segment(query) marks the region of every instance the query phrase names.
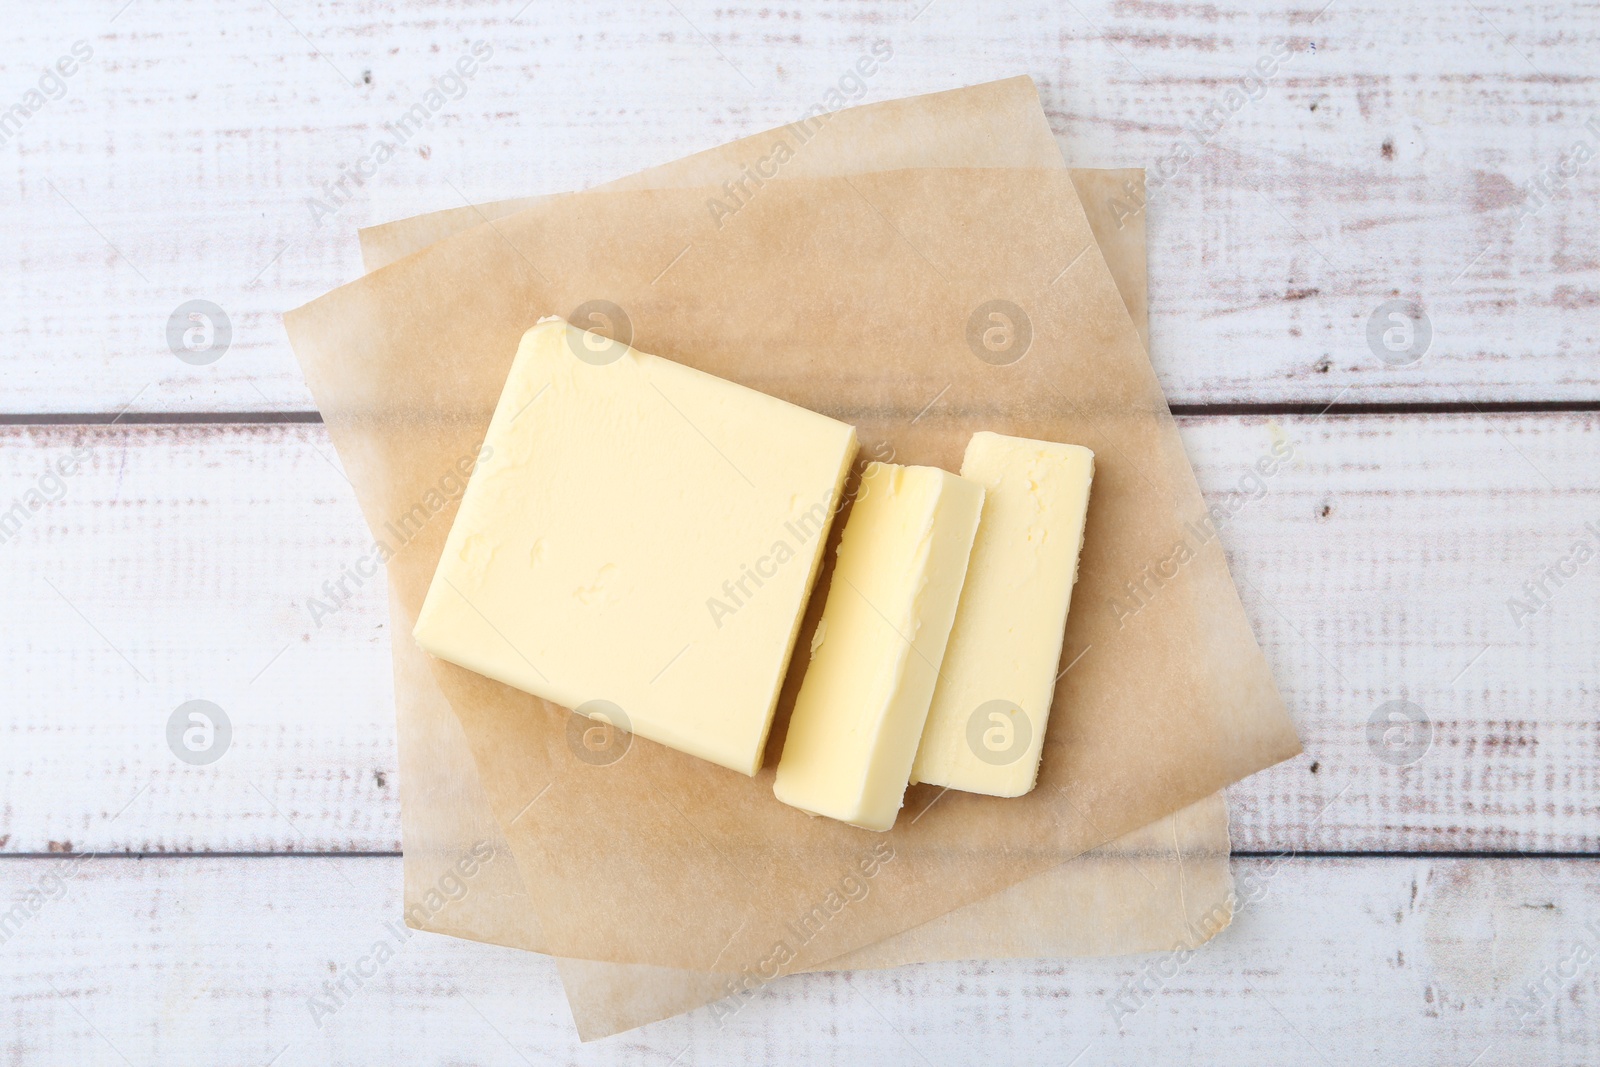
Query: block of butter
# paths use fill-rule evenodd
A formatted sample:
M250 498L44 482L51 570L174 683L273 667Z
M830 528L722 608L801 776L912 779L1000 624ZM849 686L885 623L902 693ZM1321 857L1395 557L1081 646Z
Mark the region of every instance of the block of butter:
M1020 796L1034 788L1057 677L1066 621L1076 577L1094 462L1093 453L1086 448L979 432L969 442L960 473L986 487L985 503L957 613L911 780L1002 797Z
M838 548L836 567L776 773L775 794L784 803L872 830L889 830L900 809L956 609L982 507L983 491L980 484L935 468L869 464Z
M858 449L854 427L663 358L547 318L524 335L413 633L421 646L434 655L569 708L600 711L613 725L748 775L759 769L771 719L844 479Z

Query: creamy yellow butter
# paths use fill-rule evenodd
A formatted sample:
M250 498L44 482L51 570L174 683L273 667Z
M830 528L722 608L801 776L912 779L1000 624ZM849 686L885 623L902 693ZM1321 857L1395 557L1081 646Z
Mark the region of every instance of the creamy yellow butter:
M787 804L873 830L889 830L900 809L964 579L984 496L980 484L938 469L873 463L867 468L840 543L836 564L810 662L797 698L775 779L774 795Z
M601 702L606 719L647 738L749 775L758 770L776 702L845 474L857 450L854 427L676 363L579 330L559 320L543 320L524 335L488 432L484 457L470 479L413 634L431 654L572 709Z
M1034 788L1057 677L1066 621L1076 577L1094 462L1093 453L1086 448L979 432L970 440L960 473L986 487L985 503L965 582L911 780L1003 797L1021 796Z

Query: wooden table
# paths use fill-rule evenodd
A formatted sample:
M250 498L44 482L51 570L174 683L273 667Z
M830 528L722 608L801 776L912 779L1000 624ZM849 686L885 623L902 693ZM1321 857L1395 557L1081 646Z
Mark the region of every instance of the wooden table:
M1584 1064L1600 1058L1600 838L1599 557L1575 559L1574 545L1600 546L1600 271L1595 194L1600 125L1595 4L1519 9L1472 0L1408 7L1357 0L1229 7L1185 3L844 0L733 7L696 0L570 4L467 0L429 10L350 4L79 0L8 11L0 81L4 162L3 497L56 497L6 530L0 621L0 879L14 920L0 934L0 1063L52 1063L875 1063ZM878 100L1028 72L1071 164L1152 166L1277 40L1289 39L1295 59L1219 128L1151 206L1152 354L1207 494L1225 498L1277 433L1296 442L1296 457L1221 532L1246 606L1305 740L1306 755L1232 789L1235 864L1269 889L1130 1016L1109 1005L1149 959L966 963L785 979L722 1027L705 1011L579 1047L553 967L543 958L420 934L334 1018L314 1024L305 999L399 913L399 829L386 612L376 583L319 626L305 604L368 544L362 520L283 336L278 313L358 275L356 226L473 201L586 186L797 117L878 37L895 48L863 97ZM495 50L476 78L329 218L308 206L476 40ZM224 358L203 366L176 359L165 334L175 308L197 298L224 308L233 332ZM221 706L232 726L224 759L191 766L168 747L168 718L195 698ZM1368 719L1397 699L1423 709L1427 751L1401 765L1369 741ZM1368 323L1387 300L1416 301L1432 328L1420 359L1369 344ZM80 449L70 476L46 474Z

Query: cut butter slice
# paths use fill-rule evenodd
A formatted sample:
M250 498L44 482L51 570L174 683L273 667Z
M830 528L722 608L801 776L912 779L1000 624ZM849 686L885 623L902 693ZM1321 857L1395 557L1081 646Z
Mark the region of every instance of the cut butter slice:
M543 320L524 335L413 633L421 646L437 657L749 776L758 770L776 702L845 475L858 448L853 427L749 389L553 320Z
M1087 448L980 432L970 440L960 473L986 487L985 503L962 594L911 780L1002 797L1022 796L1034 787L1055 687L1086 517L1094 456Z
M965 576L984 495L980 484L938 469L872 463L867 468L839 545L836 564L809 665L796 700L775 781L774 794L786 804L872 830L889 830L900 809Z

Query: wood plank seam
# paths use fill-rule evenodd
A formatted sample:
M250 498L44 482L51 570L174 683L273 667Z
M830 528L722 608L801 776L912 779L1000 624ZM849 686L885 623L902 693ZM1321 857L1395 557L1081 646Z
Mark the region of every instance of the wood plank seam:
M1497 415L1589 413L1600 411L1600 401L1554 401L1454 402L1390 402L1356 403L1289 402L1174 404L1168 408L1175 418L1219 418L1265 416L1318 416ZM276 411L163 411L114 413L106 412L60 412L0 413L0 426L116 426L227 425L323 424L320 411Z

